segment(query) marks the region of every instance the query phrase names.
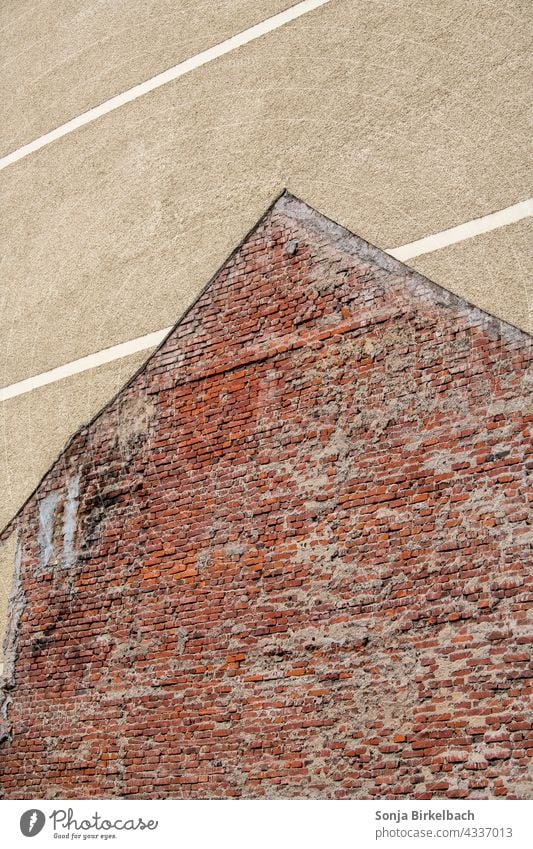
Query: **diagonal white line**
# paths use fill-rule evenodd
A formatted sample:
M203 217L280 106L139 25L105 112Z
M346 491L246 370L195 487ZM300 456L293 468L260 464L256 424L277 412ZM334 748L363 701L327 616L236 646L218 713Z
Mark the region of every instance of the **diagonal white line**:
M153 348L160 344L172 328L168 327L99 351L48 371L23 380L0 389L0 402L10 399L71 376L128 356L134 353ZM529 199L491 214L468 222L397 248L386 250L391 256L403 261L430 252L521 220L533 214L533 199Z
M448 246L516 222L533 215L533 199L531 198L486 216L481 217L410 243L387 251L392 256L402 261L438 250Z
M23 380L0 389L0 401L4 401L17 396L80 373L128 356L134 353L157 346L173 328L169 327L99 351L42 373Z
M331 1L329 0L305 0L289 8L188 59L85 112L62 125L0 158L0 170L9 166L81 127L90 123L128 103L135 100L152 91L280 27Z

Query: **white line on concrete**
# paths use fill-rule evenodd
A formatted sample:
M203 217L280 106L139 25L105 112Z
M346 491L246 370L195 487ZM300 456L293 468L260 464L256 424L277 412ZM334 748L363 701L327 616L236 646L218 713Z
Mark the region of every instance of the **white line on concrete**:
M0 401L4 401L80 373L106 364L138 352L156 347L173 328L169 327L162 330L153 332L138 338L106 348L48 371L23 380L0 389Z
M533 215L533 198L524 201L496 212L429 236L388 251L392 256L402 261L435 251L445 247L519 221Z
M0 170L5 168L79 128L152 91L282 26L327 3L331 0L305 0L289 8L196 55L112 98L6 155L0 159Z
M63 379L128 356L135 353L156 347L170 331L171 326L99 351L48 371L23 380L0 389L0 402L7 400ZM392 256L403 261L422 255L524 219L533 215L533 199L529 199L507 208L402 246L386 251Z

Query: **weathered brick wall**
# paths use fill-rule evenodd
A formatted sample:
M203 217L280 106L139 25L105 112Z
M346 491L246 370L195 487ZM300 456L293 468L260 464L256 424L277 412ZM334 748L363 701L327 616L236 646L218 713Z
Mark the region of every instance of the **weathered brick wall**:
M458 300L286 195L235 253L150 363L96 420L76 436L3 538L20 535L6 649L6 681L0 779L5 797L461 797L530 796L531 713L526 622L531 574L526 489L529 408L525 376L530 348L523 334Z

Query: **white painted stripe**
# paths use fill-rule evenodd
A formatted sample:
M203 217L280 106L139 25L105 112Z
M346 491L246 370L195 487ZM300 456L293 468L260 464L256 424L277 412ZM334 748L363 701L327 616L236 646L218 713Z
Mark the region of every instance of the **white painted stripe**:
M147 80L91 109L31 142L0 158L0 170L5 168L79 128L90 123L128 103L135 100L152 91L280 27L331 1L329 0L305 0L289 8L198 54Z
M387 251L392 256L402 261L426 254L465 240L516 222L533 215L533 198L529 199L493 213L410 243Z
M0 389L0 401L7 400L71 376L128 356L134 353L154 348L162 341L172 328L168 327L108 348ZM473 237L521 220L533 215L533 199L532 198L491 214L394 249L386 250L391 256L403 261Z
M104 349L48 371L23 380L0 389L0 401L4 401L66 378L128 356L135 353L157 346L173 328L169 327L120 344Z

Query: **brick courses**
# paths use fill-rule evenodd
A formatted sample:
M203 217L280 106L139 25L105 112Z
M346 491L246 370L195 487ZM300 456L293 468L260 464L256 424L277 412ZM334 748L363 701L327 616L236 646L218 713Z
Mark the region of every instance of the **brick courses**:
M523 333L460 300L286 194L277 201L214 278L155 355L98 417L75 436L2 538L19 541L5 652L6 667L0 750L0 783L4 798L233 798L527 798L531 795L531 659L526 620L531 611L531 542L527 496L531 396L527 381L531 344Z

